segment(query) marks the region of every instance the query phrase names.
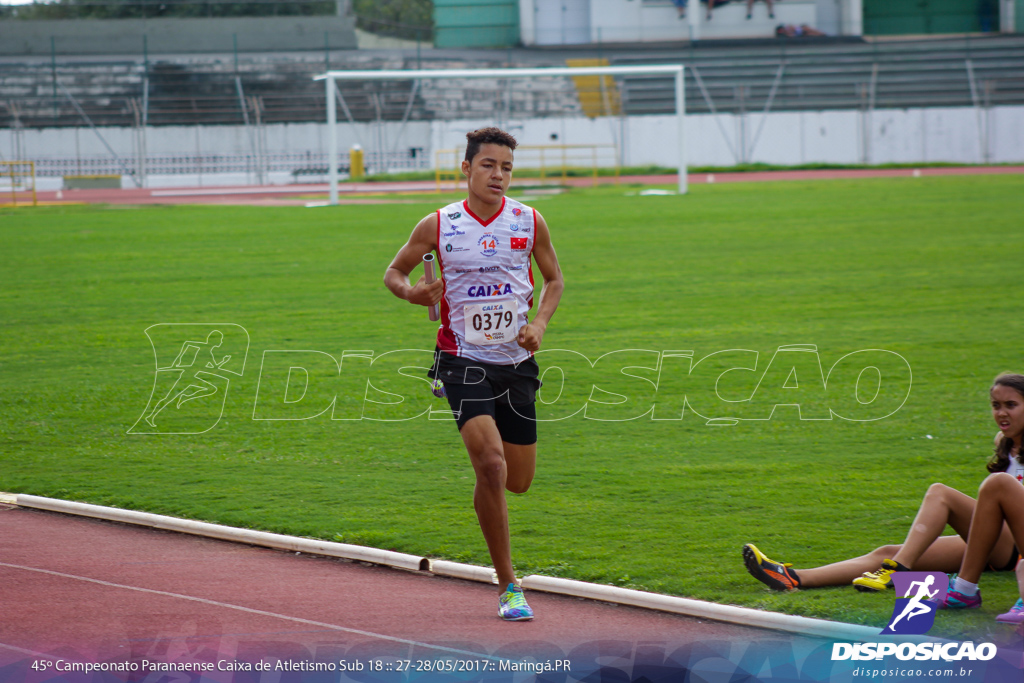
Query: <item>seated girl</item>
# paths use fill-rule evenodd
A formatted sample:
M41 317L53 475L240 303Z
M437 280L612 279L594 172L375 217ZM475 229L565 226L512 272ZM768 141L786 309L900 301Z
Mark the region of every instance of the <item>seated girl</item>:
M1018 565L1018 548L1024 547L1024 459L1021 453L1021 440L1024 433L1024 374L1003 374L996 378L990 390L992 415L999 428L994 454L987 464L989 476L981 486L978 500L940 483L930 485L903 545L883 545L868 554L819 567L797 570L790 564L771 560L752 544L745 545L742 551L746 567L753 576L774 590L782 590L852 584L860 591L881 591L892 587L891 574L897 571L961 571L955 595L951 584L949 607L971 607L972 590L977 593L977 580L984 569L1011 571ZM1022 599L1007 615L1018 609L1024 622L1024 603ZM941 536L947 525L952 527L957 535ZM1024 587L1024 569L1019 574Z

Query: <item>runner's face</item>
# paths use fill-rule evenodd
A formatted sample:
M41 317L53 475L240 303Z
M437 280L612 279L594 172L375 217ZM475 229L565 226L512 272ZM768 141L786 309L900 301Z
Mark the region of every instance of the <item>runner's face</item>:
M1018 444L1024 431L1024 397L1013 388L1002 385L995 385L991 391L991 400L993 417L1003 436L1010 437Z
M501 201L511 181L513 161L513 154L511 149L505 146L492 143L487 143L482 145L470 164L463 161L462 168L468 179L470 193L487 203L496 203Z

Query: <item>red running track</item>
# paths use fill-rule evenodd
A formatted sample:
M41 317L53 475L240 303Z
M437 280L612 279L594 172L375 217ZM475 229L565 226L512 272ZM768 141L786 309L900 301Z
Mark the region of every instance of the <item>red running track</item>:
M497 587L420 573L254 547L181 534L0 505L0 682L21 683L52 680L55 662L100 662L333 661L368 662L374 657L416 661L441 657L472 658L488 655L514 658L557 659L602 648L621 657L640 651L676 651L679 647L707 641L745 644L783 634L537 592L528 593L538 617L532 622L506 623L497 618ZM213 672L202 680L253 680L234 672ZM59 680L109 680L69 674ZM51 668L39 672L30 668L34 661ZM784 635L814 645L815 641Z

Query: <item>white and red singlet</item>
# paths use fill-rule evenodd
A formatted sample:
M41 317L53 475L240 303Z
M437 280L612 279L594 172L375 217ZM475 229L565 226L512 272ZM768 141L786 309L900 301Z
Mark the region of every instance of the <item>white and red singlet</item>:
M436 341L440 349L457 356L500 365L518 363L533 355L517 344L518 330L528 323L527 313L532 308L534 287L531 259L536 233L536 218L534 209L506 197L498 213L486 221L473 214L465 200L451 204L438 211L438 253L445 293L440 304L441 324Z

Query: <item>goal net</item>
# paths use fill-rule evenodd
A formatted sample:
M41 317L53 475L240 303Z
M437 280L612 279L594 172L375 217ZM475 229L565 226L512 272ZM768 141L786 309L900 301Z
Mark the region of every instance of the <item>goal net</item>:
M657 163L642 163L678 168L678 192L687 192L686 175L684 72L683 65L646 65L612 66L602 64L591 66L513 68L327 71L314 79L324 81L326 92L328 177L331 204L337 204L340 160L352 147L366 148L368 164L380 157L372 152L399 147L417 153L436 152L431 160L439 182L452 180L458 160L458 147L465 144L465 132L492 124L512 132L523 147L516 155L516 169L533 169L546 177L597 173L598 168L615 169L623 165L638 165L637 147L657 151ZM386 129L382 124L371 129L361 128L352 113L353 92L397 92L401 87L408 94L403 116ZM662 100L662 114L654 127L627 116L629 103L623 86L626 79L658 81ZM411 116L415 106L425 109L426 123Z

